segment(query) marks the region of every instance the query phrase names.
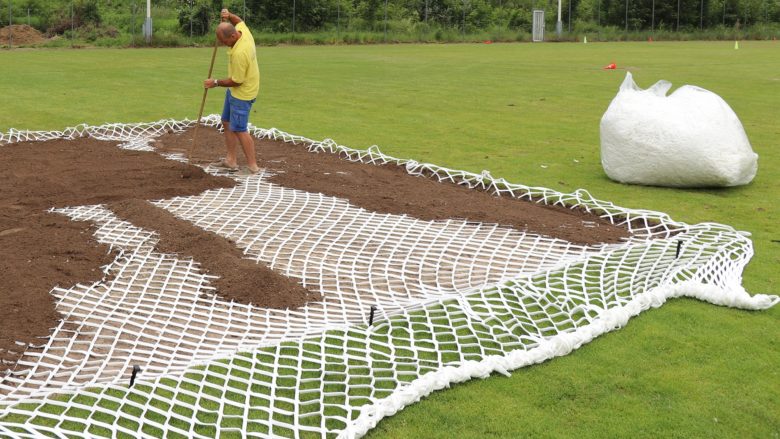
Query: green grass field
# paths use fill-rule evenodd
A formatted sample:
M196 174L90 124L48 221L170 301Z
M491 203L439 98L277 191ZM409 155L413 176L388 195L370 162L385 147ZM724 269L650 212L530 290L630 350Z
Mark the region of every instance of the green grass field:
M566 192L585 187L597 198L628 207L663 211L684 222L721 222L752 233L756 254L745 274L744 285L751 293L779 293L780 235L780 125L777 121L780 92L780 42L743 42L736 51L731 43L671 43L427 45L296 47L260 47L261 91L251 122L316 139L329 138L358 149L377 144L389 154L477 172L483 169L514 182L548 187ZM748 313L687 300L676 300L633 319L626 328L603 337L568 356L514 372L512 377L469 382L432 396L381 422L370 438L441 437L660 437L778 437L780 433L780 330L780 309ZM200 84L208 68L210 49L92 50L20 50L0 52L0 129L59 129L79 123L130 122L196 116L202 93ZM664 78L675 85L696 84L720 94L740 117L760 161L756 181L745 187L714 190L682 190L621 185L608 180L600 167L598 122L626 72L600 69L611 62L631 70L640 87ZM209 97L207 114L221 110L221 92ZM215 67L216 76L225 77L224 48Z

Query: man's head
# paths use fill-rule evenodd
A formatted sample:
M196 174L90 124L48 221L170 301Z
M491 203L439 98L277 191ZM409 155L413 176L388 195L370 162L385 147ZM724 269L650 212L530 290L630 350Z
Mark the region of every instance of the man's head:
M241 36L241 34L236 30L235 26L228 22L224 22L217 25L216 35L218 40L223 44L232 48Z

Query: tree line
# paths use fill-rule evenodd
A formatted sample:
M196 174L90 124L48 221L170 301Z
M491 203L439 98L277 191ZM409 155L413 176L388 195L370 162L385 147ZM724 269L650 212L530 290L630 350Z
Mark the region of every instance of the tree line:
M553 0L254 0L223 2L212 0L192 0L178 3L183 23L192 14L203 19L224 4L236 11L247 11L247 22L253 27L268 32L317 31L338 25L345 28L379 31L383 30L386 22L413 30L427 27L462 28L467 33L496 27L530 31L533 9L544 9L548 29L553 29L557 20L557 2ZM562 20L565 32L577 27L610 26L632 30L685 30L723 26L747 26L759 23L780 23L780 0L562 0Z
M471 33L498 28L530 32L533 10L545 10L547 33L554 29L557 18L557 0L227 0L157 0L153 2L153 15L163 13L173 17L178 32L185 35L203 35L213 28L221 8L227 7L243 17L252 28L267 33L311 32L341 30L413 32L428 32L432 29L455 29L460 32ZM561 0L563 32L609 27L631 31L661 30L670 31L684 31L717 27L743 27L766 23L780 23L780 0ZM50 34L59 34L74 28L90 27L100 29L113 27L125 32L145 15L145 0L0 0L0 11L6 11L15 23L25 23L25 15L34 27Z

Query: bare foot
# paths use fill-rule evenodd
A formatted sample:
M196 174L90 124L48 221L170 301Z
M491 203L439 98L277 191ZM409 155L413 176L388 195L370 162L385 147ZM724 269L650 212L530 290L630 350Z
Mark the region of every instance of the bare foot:
M252 175L256 174L260 171L260 167L249 168L251 167L243 167L239 173L239 175L244 176Z

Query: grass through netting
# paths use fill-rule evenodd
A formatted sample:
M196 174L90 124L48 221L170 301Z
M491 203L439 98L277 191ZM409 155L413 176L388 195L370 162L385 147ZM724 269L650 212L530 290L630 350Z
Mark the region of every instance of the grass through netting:
M679 235L673 240L661 240L596 256L546 272L491 287L467 297L440 300L420 309L377 322L374 326L329 330L321 336L283 343L190 369L180 377L166 377L128 389L118 386L86 389L74 395L53 396L47 404L17 404L0 421L63 429L78 434L111 437L118 426L118 437L133 437L139 432L152 437L186 437L193 432L205 436L230 437L250 432L286 437L322 437L322 431L341 430L360 415L360 407L389 396L396 388L447 365L456 366L468 361L482 361L491 356L501 357L510 351L536 349L546 338L590 324L602 310L624 305L636 294L659 285L677 267L685 267L692 274L712 256L698 252L676 255L674 242L685 238L688 247L715 244L716 252L728 251L730 238L704 230ZM608 279L606 283L589 283L587 279L597 276ZM607 267L622 267L611 274ZM650 266L642 265L647 259L655 262ZM645 274L637 282L637 271Z

